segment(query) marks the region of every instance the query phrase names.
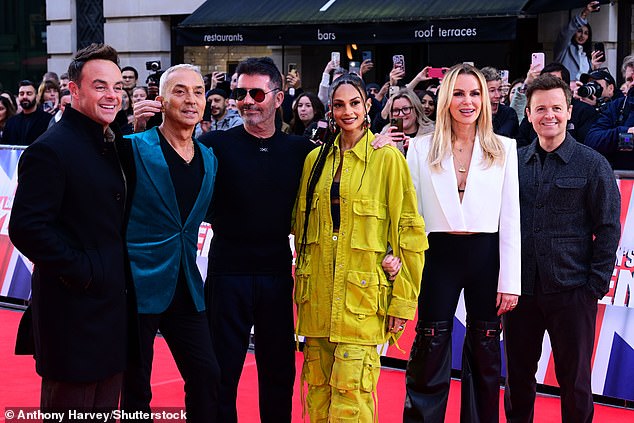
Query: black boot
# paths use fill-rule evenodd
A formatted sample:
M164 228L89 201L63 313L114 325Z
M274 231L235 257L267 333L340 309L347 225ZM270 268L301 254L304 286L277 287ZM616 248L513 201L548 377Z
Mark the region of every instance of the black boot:
M461 423L499 423L499 400L501 361L500 338L500 321L494 322L475 321L467 323L467 328L463 350L462 363L461 408Z
M429 423L444 423L445 414L449 391L451 370L451 340L452 322L447 321L433 322L426 322L418 321L416 329L417 334L412 349L406 372L406 395L403 422L408 423L422 422Z

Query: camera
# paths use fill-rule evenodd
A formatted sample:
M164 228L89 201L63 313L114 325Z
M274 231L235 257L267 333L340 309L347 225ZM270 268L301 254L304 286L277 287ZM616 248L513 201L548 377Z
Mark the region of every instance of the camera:
M627 133L619 133L618 148L619 151L622 151L629 152L634 150L634 135L630 133L626 132Z
M158 60L153 60L155 61L150 61L146 62L146 70L156 72L160 70L161 70L161 62Z
M601 97L603 90L602 86L598 82L594 81L590 81L578 88L577 93L578 97L587 98L593 96L597 98Z

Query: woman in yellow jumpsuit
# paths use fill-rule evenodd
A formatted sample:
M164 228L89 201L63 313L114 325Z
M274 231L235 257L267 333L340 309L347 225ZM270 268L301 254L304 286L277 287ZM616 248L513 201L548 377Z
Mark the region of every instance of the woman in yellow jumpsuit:
M339 77L331 86L329 116L334 132L320 148L312 151L306 159L298 199L295 226L297 260L295 300L298 308L298 334L305 336L304 363L301 379L308 384L306 403L311 422L371 422L375 420L375 394L380 368L380 362L377 347L400 334L406 321L414 318L427 244L423 219L418 213L415 189L404 157L396 148L389 146L375 150L371 145L375 137L368 129L367 113L371 103L366 97L362 80L354 74ZM386 275L380 263L390 248L401 261L400 271L395 275Z

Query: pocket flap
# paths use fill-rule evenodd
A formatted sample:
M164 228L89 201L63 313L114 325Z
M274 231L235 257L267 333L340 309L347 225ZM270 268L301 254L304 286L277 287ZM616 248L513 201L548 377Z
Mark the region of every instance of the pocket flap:
M562 177L555 180L555 186L559 188L567 188L572 189L581 188L586 185L587 178L583 177Z
M387 214L387 206L383 204L376 200L368 199L364 200L358 200L354 201L353 206L353 210L355 214L362 216L374 216L381 219L385 219Z
M374 272L349 271L347 275L347 281L361 288L366 288L378 285L379 282L378 275Z

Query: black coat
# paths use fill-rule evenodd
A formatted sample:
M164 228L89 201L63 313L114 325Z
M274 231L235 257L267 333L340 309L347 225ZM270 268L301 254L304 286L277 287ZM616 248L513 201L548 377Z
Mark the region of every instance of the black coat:
M519 130L519 122L517 114L514 109L503 104L499 104L497 113L493 117L492 121L494 133L498 135L504 136L515 139L517 137Z
M128 360L129 337L136 336L134 299L125 247L126 204L131 196L126 189L126 181L118 155L130 159L129 148L120 139L115 143L104 143L102 126L68 106L61 120L23 152L18 169L18 183L9 226L9 234L14 246L34 263L32 282L32 313L35 348L36 370L41 376L68 382L92 382L104 379L125 370Z
M10 118L7 122L2 135L2 144L9 145L29 145L35 141L38 137L46 131L53 115L49 114L38 108L30 114L26 115L22 112Z

